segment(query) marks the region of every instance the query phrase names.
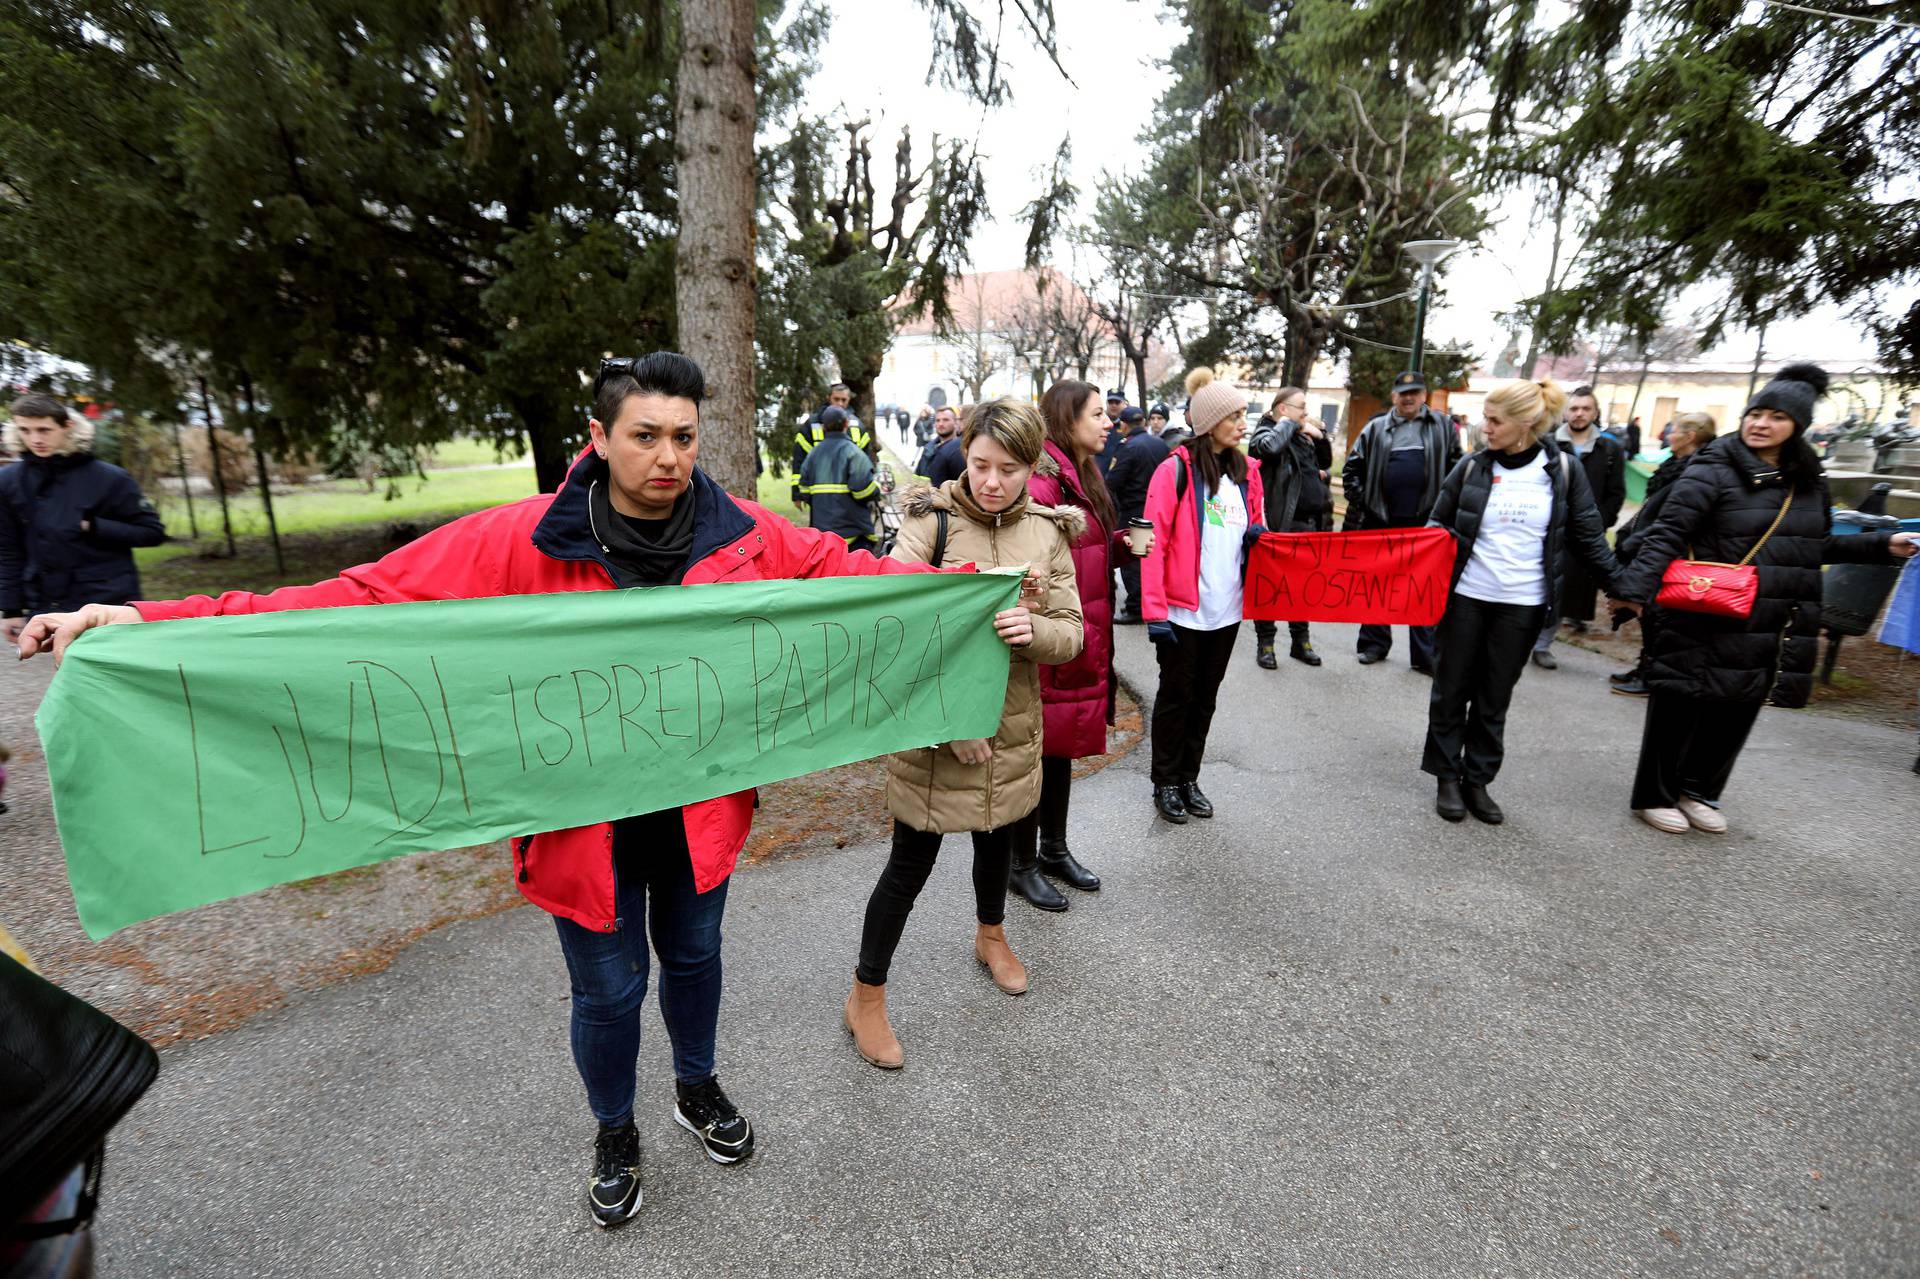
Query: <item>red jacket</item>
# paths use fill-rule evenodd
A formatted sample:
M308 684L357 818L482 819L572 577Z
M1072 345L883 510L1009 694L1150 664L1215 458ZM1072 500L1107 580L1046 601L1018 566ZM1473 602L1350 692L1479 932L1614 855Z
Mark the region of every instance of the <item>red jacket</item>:
M1079 507L1086 515L1086 529L1073 541L1071 550L1081 602L1085 641L1080 654L1069 662L1038 667L1044 717L1043 754L1054 758L1079 758L1107 753L1107 727L1112 718L1113 658L1113 557L1124 544L1124 533L1102 527L1082 489L1076 467L1066 453L1049 440L1044 457L1027 486L1032 500L1051 507Z
M1142 564L1142 617L1146 622L1167 621L1169 604L1196 611L1199 606L1199 565L1200 511L1188 445L1181 446L1157 468L1149 484L1144 514L1154 524L1155 538L1153 548ZM1258 466L1249 462L1243 492L1250 529L1263 527L1264 491ZM1178 484L1178 475L1185 471L1185 485Z
M588 515L588 486L606 478L606 463L587 449L577 460L560 490L475 513L441 527L371 563L351 568L329 581L262 594L235 592L168 602L135 602L145 620L432 600L611 589L615 582ZM694 540L684 584L928 571L922 567L849 550L843 538L796 527L756 504L734 498L696 469L690 491L696 504ZM622 923L616 916L611 822L514 838L514 874L521 894L545 910L597 931L612 931ZM745 791L685 806L682 811L697 891L706 892L729 877L750 830L755 793Z

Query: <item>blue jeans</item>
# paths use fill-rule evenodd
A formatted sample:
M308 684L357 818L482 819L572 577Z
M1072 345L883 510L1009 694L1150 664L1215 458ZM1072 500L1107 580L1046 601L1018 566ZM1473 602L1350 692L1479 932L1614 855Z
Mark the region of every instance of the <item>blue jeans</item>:
M615 823L614 854L618 927L611 933L597 933L556 915L555 922L571 982L571 1048L595 1117L604 1125L623 1125L632 1118L641 1011L649 979L648 932L661 966L659 1005L672 1048L676 1078L694 1084L713 1074L716 1030L722 984L721 927L728 887L727 880L705 893L696 893L680 810L673 809Z

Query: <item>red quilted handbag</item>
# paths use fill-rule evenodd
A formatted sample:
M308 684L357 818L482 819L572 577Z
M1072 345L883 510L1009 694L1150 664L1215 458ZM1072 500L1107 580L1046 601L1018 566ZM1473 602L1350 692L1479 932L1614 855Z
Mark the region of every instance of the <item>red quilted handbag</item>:
M1793 495L1790 488L1780 509L1767 531L1741 561L1735 564L1675 558L1666 568L1654 603L1666 609L1737 618L1749 618L1757 596L1757 570L1751 563L1784 518L1791 505Z

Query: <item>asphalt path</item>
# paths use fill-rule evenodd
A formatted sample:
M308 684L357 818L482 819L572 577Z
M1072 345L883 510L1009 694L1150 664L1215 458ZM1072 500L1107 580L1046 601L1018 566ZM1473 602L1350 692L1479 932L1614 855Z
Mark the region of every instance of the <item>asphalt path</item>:
M878 844L753 868L734 882L728 920L720 1077L757 1126L760 1152L740 1168L713 1166L673 1123L666 1039L649 1008L640 1067L646 1206L624 1230L595 1232L583 1207L592 1125L568 1055L566 982L549 918L530 907L436 931L379 974L311 993L230 1033L167 1049L161 1080L113 1139L101 1225L101 1275L1615 1275L1887 1275L1920 1272L1920 1028L1915 914L1920 797L1907 734L1832 716L1766 711L1732 782L1729 836L1664 836L1633 821L1625 801L1643 704L1606 694L1600 659L1563 648L1562 670L1524 678L1510 720L1506 827L1442 824L1417 763L1428 683L1403 663L1357 667L1349 627L1320 627L1326 668L1259 672L1243 634L1203 777L1220 816L1176 829L1153 818L1143 749L1076 788L1071 842L1107 885L1054 917L1013 902L1007 931L1033 972L1029 996L1002 997L973 961L966 857L951 846L909 926L889 991L908 1066L883 1074L858 1060L839 1024L865 899L886 853ZM1154 659L1138 627L1120 636L1121 669L1150 696Z

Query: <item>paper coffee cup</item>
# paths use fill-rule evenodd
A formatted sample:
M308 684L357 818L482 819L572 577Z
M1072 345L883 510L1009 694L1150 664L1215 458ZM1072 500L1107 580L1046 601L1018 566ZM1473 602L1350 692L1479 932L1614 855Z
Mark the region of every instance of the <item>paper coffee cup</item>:
M1133 517L1128 520L1127 540L1132 554L1142 558L1148 554L1150 541L1153 531L1152 521L1139 517Z

